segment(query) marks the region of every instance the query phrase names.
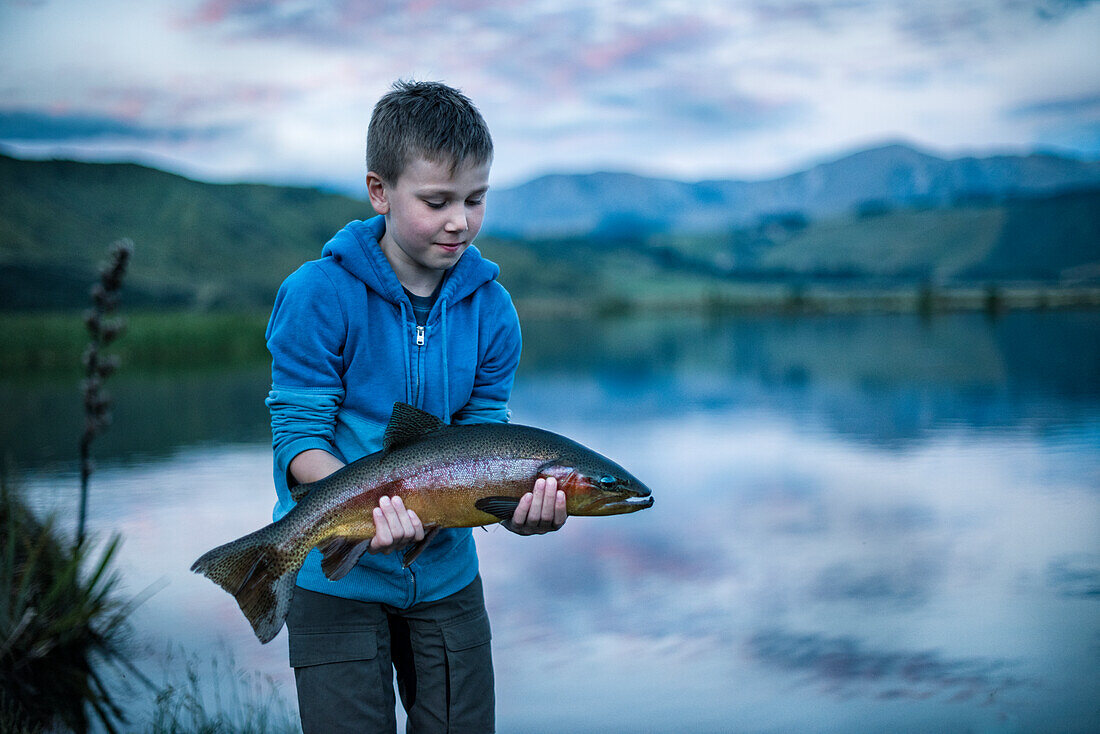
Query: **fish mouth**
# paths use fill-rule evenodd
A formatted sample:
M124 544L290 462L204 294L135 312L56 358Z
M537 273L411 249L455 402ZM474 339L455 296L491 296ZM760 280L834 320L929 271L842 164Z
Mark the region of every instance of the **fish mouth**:
M625 496L610 497L599 503L598 507L593 509L597 510L599 514L624 514L634 512L651 507L654 503L654 498L651 496L641 496L633 495L631 496Z
M641 510L650 507L654 504L654 499L651 495L646 497L630 497L611 503L611 506L627 508L631 511Z

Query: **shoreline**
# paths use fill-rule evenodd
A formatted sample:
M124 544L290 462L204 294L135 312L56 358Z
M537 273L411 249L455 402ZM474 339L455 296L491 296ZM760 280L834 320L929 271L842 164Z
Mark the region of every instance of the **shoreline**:
M775 315L796 318L852 314L912 314L927 318L963 312L984 312L992 319L1008 311L1031 310L1100 309L1100 287L1017 285L946 287L841 288L819 284L739 284L690 294L647 291L643 297L627 298L612 292L605 296L581 299L515 298L515 304L522 320L700 316L726 317ZM111 351L119 355L123 364L166 371L201 368L252 365L269 359L264 338L269 311L258 309L236 311L142 310L127 313L124 302L121 312L127 329ZM64 311L0 311L0 375L11 379L39 374L74 375L80 372L80 359L88 340L81 310Z
M1100 287L1068 286L1008 285L993 284L982 286L952 287L917 286L880 288L861 287L843 288L818 284L762 284L715 289L694 295L654 295L629 299L612 294L602 298L580 299L515 299L521 318L570 318L627 316L634 314L709 314L718 316L765 315L769 314L799 316L869 313L914 314L929 316L959 312L984 311L992 315L1011 310L1100 309Z

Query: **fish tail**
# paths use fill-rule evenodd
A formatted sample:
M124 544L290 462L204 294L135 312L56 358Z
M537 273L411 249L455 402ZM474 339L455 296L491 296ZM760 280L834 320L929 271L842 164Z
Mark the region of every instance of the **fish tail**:
M213 549L201 556L191 567L191 571L203 574L234 596L260 641L265 644L275 637L284 624L295 583L297 572L304 561L305 554L281 548L278 543L279 530L275 523L264 528Z

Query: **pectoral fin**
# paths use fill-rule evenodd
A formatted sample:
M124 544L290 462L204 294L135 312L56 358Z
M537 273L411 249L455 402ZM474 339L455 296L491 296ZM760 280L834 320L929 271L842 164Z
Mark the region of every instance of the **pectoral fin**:
M301 501L312 489L315 485L315 483L307 483L305 484L298 484L289 488L291 499L296 503Z
M475 503L475 507L481 511L493 515L502 521L511 519L519 502L519 498L504 496L494 496L478 499Z
M368 548L371 538L364 538L337 536L320 548L323 555L321 566L325 575L329 580L336 581L347 575Z
M429 525L425 527L425 537L412 546L405 554L403 562L403 567L408 568L424 550L441 528L443 526L437 525Z

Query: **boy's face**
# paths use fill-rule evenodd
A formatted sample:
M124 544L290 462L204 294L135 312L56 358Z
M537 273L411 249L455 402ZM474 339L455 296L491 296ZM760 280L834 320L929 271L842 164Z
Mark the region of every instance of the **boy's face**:
M374 172L367 173L367 187L374 210L386 216L386 231L379 244L402 284L416 295L430 295L446 270L454 265L479 232L484 215L490 163L461 163L451 175L449 163L436 163L416 155L394 183L382 181Z

